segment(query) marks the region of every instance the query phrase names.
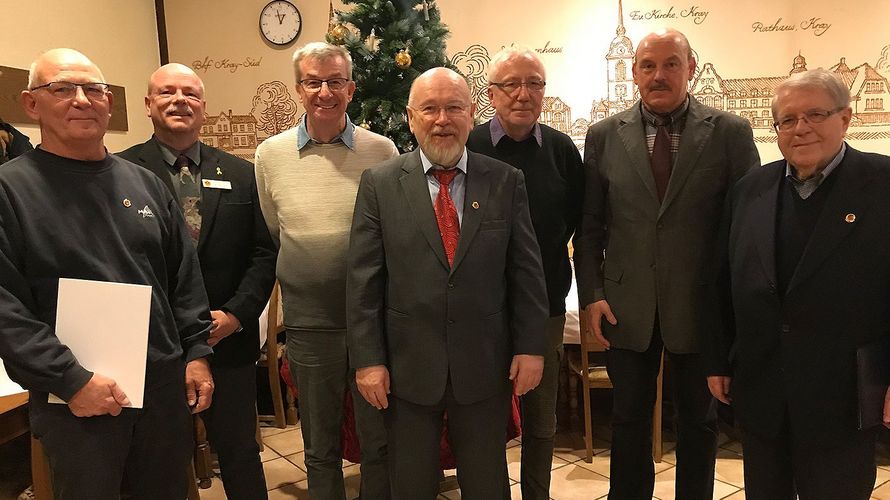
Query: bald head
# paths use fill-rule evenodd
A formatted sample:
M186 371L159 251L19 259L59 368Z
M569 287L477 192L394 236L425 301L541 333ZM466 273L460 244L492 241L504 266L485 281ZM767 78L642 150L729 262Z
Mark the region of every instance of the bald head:
M466 105L471 105L470 91L466 81L461 75L450 69L442 67L437 67L428 70L416 78L412 84L410 90L408 103L410 107L416 100L418 94L427 94L433 89L442 89L449 88L460 95Z
M160 142L177 151L184 151L198 141L201 127L205 121L204 83L190 67L177 63L170 63L159 68L149 77L148 94L145 98L146 112L153 122L156 137Z
M649 49L652 44L671 44L677 47L680 52L685 54L688 60L694 57L689 41L686 36L681 32L672 28L664 28L648 34L640 41L635 54L635 61L639 56L640 52Z
M203 99L204 87L203 82L197 74L189 67L179 63L170 63L160 67L150 76L148 86L148 94L150 95L154 90L158 88L158 84L165 82L171 79L180 80L190 80L200 88Z
M75 68L96 74L96 81L101 82L105 82L104 76L99 68L86 56L80 52L69 48L57 48L46 51L35 59L31 65L29 70L28 89L32 89L39 86L54 81L49 77L66 68Z

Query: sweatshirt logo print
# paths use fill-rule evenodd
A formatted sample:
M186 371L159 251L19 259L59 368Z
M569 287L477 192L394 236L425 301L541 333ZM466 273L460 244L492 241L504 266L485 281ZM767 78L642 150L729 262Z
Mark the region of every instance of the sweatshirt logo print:
M138 210L137 212L143 216L143 218L154 218L154 215L151 209L146 205L143 209Z

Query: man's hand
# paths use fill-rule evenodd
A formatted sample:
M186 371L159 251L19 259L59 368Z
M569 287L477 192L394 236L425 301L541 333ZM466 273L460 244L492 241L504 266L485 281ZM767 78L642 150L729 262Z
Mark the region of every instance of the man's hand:
M191 361L186 365L185 382L187 400L189 407L192 407L192 414L198 413L208 408L211 404L214 387L213 381L209 365L209 361L205 358L200 358Z
M730 396L731 377L727 376L708 376L707 381L709 389L713 397L725 404L730 405L732 400ZM885 407L884 416L885 424L888 420L888 411L887 400L885 400ZM890 392L888 392L888 397L890 397Z
M587 323L588 333L592 332L596 340L602 344L606 349L610 348L610 343L604 336L602 330L601 321L604 316L611 325L617 325L617 320L612 312L610 307L606 300L600 300L590 304L582 311L587 317Z
M69 409L77 417L88 417L109 414L113 416L120 415L122 406L130 406L130 401L114 380L108 377L94 373L88 382L72 396L68 403Z
M385 365L376 365L367 367L356 369L356 384L359 391L367 402L379 410L388 408L388 400L387 396L390 392L390 379L388 370Z
M210 311L212 319L212 328L209 337L207 341L208 345L212 347L220 341L238 330L241 326L240 321L230 312L219 310Z
M886 391L883 412L883 425L888 428L890 428L890 388Z
M544 360L543 356L538 355L518 354L513 356L510 368L509 379L513 381L513 391L515 395L522 396L536 387L540 382L543 374Z

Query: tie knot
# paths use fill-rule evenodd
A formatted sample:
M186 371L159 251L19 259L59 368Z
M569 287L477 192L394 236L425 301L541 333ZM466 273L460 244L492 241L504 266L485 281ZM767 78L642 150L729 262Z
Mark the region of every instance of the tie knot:
M440 184L448 186L454 178L459 171L457 168L445 169L434 169L430 169L431 174L435 177Z
M655 127L667 127L671 125L671 115L654 115L653 119Z

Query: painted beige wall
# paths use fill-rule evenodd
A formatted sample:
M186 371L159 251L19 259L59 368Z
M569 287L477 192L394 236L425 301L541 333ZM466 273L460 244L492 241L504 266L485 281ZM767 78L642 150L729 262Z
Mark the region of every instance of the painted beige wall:
M843 57L851 68L867 63L876 68L885 50L885 62L890 56L889 41L877 20L886 16L884 2L870 1L840 2L833 0L772 0L671 2L663 0L623 0L623 15L626 34L635 46L649 32L666 25L686 32L698 56L700 67L710 62L722 78L736 79L787 75L798 52L806 57L808 68L834 66ZM589 119L593 102L607 97L606 54L618 26L618 0L562 0L527 9L517 2L465 0L437 0L444 21L452 29L447 51L452 57L473 45L481 45L491 55L505 45L516 43L534 48L562 48L561 53L541 53L548 72L547 96L558 97L571 108L572 120ZM195 67L197 62L211 61L209 69L198 69L207 87L208 114L215 115L231 109L236 116L250 114L258 85L275 80L283 82L297 101L290 58L294 49L308 42L322 40L328 24L328 2L324 0L291 0L303 13L303 31L296 43L281 50L263 41L258 28L258 15L267 0L167 0L166 12L171 59ZM875 140L852 140L854 147L890 154L890 123L860 128L859 132L879 132L883 138ZM754 130L763 161L780 157L773 132L762 127ZM216 69L214 65L225 60L233 63L261 59L259 66ZM796 27L791 31L755 30L755 22L767 27L776 23ZM810 27L804 28L810 18L829 26L820 36ZM885 77L890 77L890 63L880 70ZM890 94L884 106L890 112ZM693 7L698 16L687 15Z
M159 61L154 0L92 0L88 2L61 2L57 0L32 0L26 3L3 0L0 36L0 64L27 69L35 58L46 50L57 47L71 47L84 53L99 66L110 83L126 88L129 132L109 132L106 137L106 147L113 153L151 136L151 124L144 117L143 99L148 75L158 66ZM40 142L40 133L36 126L16 126L31 138L32 145Z

